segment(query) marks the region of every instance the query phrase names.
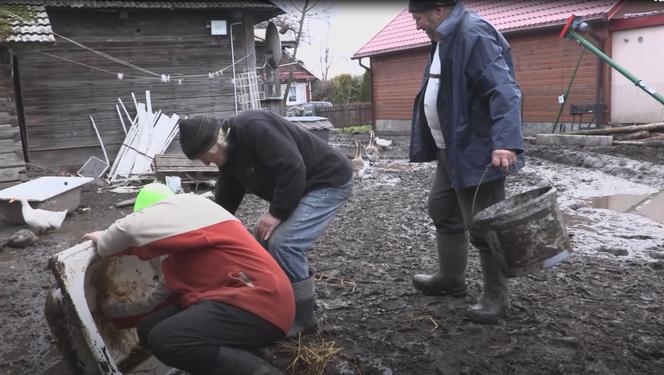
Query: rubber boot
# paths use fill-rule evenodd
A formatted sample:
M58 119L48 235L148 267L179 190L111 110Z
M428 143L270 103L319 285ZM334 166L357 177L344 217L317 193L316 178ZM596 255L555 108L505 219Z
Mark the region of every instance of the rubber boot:
M259 357L253 354L248 351L237 348L224 346L219 348L218 365L216 375L284 375L284 373L271 365Z
M295 316L295 320L293 325L287 334L287 338L297 338L299 333L302 333L316 328L317 324L314 314L314 277L310 274L309 278L296 282L292 283L294 291L296 307Z
M467 262L468 246L468 237L466 233L458 233L452 234L437 232L437 243L439 270L437 273L429 275L423 274L418 274L414 275L412 280L414 288L426 295L450 295L456 297L464 297L467 293L465 278L465 273Z
M468 312L468 316L473 322L484 324L497 324L501 318L505 317L509 307L508 286L508 280L504 275L494 257L490 251L480 251L480 256L483 278L483 295L477 303L469 307Z

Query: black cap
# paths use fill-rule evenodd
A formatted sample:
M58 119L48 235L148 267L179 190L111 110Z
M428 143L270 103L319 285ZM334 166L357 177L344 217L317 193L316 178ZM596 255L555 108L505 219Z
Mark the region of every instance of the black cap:
M408 7L409 12L419 12L428 10L433 9L440 6L446 6L455 5L457 2L457 0L440 0L436 1L426 0L422 1L410 0L409 3L409 9Z
M185 155L191 160L196 159L209 150L214 145L217 140L221 124L216 118L205 116L203 117L190 117L179 121L179 128L180 134L179 139L181 147Z

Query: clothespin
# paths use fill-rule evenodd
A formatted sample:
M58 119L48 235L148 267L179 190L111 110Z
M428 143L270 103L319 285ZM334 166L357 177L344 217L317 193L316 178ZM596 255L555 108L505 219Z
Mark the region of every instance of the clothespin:
M211 72L209 72L208 75L209 79L213 79L214 77L213 73Z
M122 73L117 73L117 79L122 80L124 78L124 74Z
M170 82L170 75L168 75L162 74L161 77L161 82Z
M178 81L178 85L182 85L182 79L178 79L177 83Z

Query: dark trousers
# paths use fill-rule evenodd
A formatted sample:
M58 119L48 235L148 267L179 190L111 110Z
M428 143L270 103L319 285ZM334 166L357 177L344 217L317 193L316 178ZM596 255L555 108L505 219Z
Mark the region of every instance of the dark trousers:
M453 189L447 168L447 163L445 150L439 150L436 174L429 197L428 206L428 211L437 230L441 233L461 233L468 229L471 243L482 252L490 250L481 232L472 219L475 214L485 208L505 199L505 178L482 183L479 188L473 209L473 198L477 189L476 186L459 189Z
M204 300L184 310L176 306L167 307L144 318L138 325L138 334L141 344L151 350L155 357L165 364L195 374L205 374L212 373L212 369L219 368L219 347L226 346L247 349L263 347L284 337L285 333L269 322L249 312L218 301Z

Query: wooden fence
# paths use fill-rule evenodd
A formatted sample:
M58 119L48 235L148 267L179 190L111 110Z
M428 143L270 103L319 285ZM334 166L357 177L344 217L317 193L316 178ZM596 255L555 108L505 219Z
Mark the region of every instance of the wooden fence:
M360 103L351 103L346 105L342 104L336 104L331 108L321 108L316 110L316 116L327 117L334 127L341 129L354 126L368 125L372 126L373 122L372 114L373 116L372 103L368 102L362 102Z

